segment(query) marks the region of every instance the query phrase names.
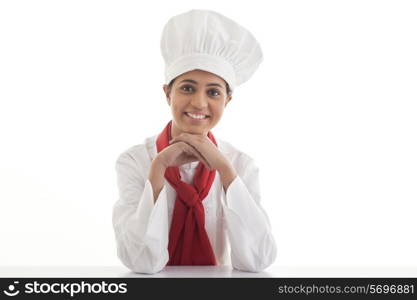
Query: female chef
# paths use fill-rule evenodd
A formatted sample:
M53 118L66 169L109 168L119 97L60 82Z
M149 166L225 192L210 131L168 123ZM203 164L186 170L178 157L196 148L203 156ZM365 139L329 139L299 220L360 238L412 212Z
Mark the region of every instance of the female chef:
M135 272L152 274L160 271L167 265L231 265L237 270L259 272L272 264L276 256L276 244L272 235L268 216L260 204L259 171L252 158L225 141L214 137L210 130L220 121L224 110L231 99L234 88L249 79L262 61L262 52L258 43L249 31L221 14L207 10L193 10L170 18L162 33L161 46L162 54L166 64L164 91L173 116L161 132L126 150L117 158L116 169L118 178L119 198L113 209L113 223L117 245L117 254L124 265Z

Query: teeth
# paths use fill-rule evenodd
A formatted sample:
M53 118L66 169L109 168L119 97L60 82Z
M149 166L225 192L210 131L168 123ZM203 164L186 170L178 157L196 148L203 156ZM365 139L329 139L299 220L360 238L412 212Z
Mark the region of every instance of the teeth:
M198 115L192 114L187 112L186 114L191 117L195 119L203 119L207 117L204 115Z

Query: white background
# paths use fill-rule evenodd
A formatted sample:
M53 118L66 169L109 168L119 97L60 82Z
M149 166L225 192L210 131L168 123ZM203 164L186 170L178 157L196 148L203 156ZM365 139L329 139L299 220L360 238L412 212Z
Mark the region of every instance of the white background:
M261 170L262 203L269 214L278 246L278 256L274 266L331 266L338 265L417 266L416 214L417 204L417 38L417 3L412 1L152 1L0 1L0 265L119 265L111 221L112 207L118 197L114 164L118 155L128 148L161 131L171 117L162 89L164 66L159 46L162 28L170 17L194 8L213 9L233 19L251 31L261 44L265 60L251 79L238 88L220 123L213 130L215 136L228 141L254 158Z

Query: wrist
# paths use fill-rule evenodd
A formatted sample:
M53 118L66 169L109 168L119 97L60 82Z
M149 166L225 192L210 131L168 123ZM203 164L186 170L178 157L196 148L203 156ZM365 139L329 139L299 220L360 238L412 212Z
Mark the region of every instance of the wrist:
M229 162L227 162L218 169L218 171L220 175L223 186L226 192L230 184L233 182L237 175L237 173L233 167Z
M151 163L151 165L148 176L148 180L151 182L153 193L154 198L154 202L156 202L164 184L164 176L166 168L164 166L159 160L155 158Z
M151 164L151 168L158 170L165 171L166 167L167 168L165 164L160 158L160 157L156 156L152 161Z
M220 175L234 173L235 171L233 167L228 160L224 160L217 169Z
M156 158L151 162L151 166L149 171L148 178L149 179L154 182L157 182L158 184L162 184L165 173L166 168L162 162Z

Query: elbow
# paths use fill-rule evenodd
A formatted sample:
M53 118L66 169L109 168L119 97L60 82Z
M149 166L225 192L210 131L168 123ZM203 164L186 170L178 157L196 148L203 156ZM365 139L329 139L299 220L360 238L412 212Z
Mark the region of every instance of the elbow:
M245 254L240 257L232 257L232 265L234 269L241 271L258 273L263 271L274 263L277 255L277 248L274 239L270 236L267 242L261 243L256 247L249 249Z
M168 257L164 254L165 255L153 255L146 246L135 253L128 253L127 251L123 251L123 249L118 248L118 256L122 263L130 270L135 273L146 274L150 275L155 274L161 271L166 265L168 261Z
M264 270L272 265L276 259L277 253L277 249L276 244L272 236L270 236L268 244L268 246L260 248L258 253L260 253L255 261L256 261L256 263L253 268L248 271L255 272L259 272L264 271Z
M256 261L257 262L235 263L233 264L233 268L240 271L258 273L263 271L270 266L271 266L275 259L275 256L272 257L261 258Z
M133 265L130 269L131 271L135 273L151 275L155 274L159 272L164 268L153 265L143 264L136 264L138 265Z
M233 264L233 268L240 271L258 273L263 271L267 268L273 263L273 259L267 260L268 259L259 260L259 261L255 263L243 263Z

